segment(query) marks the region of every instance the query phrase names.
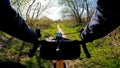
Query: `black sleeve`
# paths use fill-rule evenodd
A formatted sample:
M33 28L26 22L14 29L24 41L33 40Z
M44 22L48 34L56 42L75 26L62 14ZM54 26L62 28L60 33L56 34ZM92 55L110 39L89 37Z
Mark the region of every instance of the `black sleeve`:
M120 14L118 8L120 8L117 3L117 2L119 3L118 1L110 0L98 0L96 10L93 16L90 21L86 26L83 31L82 31L80 35L82 39L83 40L87 42L89 42L99 38L103 37L115 29L120 25L120 20L119 22Z
M23 18L21 18L21 17L11 6L9 0L0 0L0 30L5 32L17 38L27 42L31 42L32 43L37 41L37 40L36 37L37 39L37 34L28 26Z

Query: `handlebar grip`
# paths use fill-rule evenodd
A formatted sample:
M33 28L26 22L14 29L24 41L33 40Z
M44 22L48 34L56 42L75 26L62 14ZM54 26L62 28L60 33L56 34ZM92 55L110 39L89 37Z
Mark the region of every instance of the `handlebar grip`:
M85 44L83 41L82 46L87 58L91 58L91 56L86 46L86 42Z
M40 29L38 29L35 31L37 35L37 38L40 38L41 37L41 33Z
M33 48L28 52L31 52L27 55L30 57L34 57L33 56L35 53L38 47L38 42L35 44L34 44ZM37 38L41 37L40 31L41 33L40 29L38 29L35 31L37 35Z
M37 43L36 45L35 43L32 49L31 49L29 54L28 55L29 57L33 57L33 56L35 53L38 47Z

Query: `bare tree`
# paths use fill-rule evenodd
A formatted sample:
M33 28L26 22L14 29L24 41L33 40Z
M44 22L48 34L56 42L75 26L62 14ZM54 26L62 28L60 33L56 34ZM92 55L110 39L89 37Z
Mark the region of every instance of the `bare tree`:
M35 7L37 7L36 12L36 16L35 17L36 19L40 17L42 13L51 8L54 4L54 0L48 0L46 4L44 5L41 4L41 2L38 2L37 6Z
M45 13L46 11L47 10L53 6L54 5L54 1L56 0L44 0L44 4L42 0L42 3L41 1L33 0L11 0L11 2L12 4L22 17L23 17L27 20L30 18L38 18L36 19L40 18L40 17L44 11ZM24 12L23 13L23 11L24 11Z
M84 0L85 4L85 8L87 17L86 16L87 19L87 23L89 21L93 14L96 8L96 6L97 0Z
M37 18L41 8L41 2L38 2L33 12L32 17L33 18ZM35 16L35 13L36 15L37 16L35 17Z
M11 1L11 5L15 8L18 13L19 11L19 13L23 18L24 13L23 15L23 9L26 5L26 3L27 5L29 1L27 0L9 0Z
M67 17L72 17L72 18L75 18L77 23L79 24L80 23L82 22L82 19L83 17L86 17L87 21L89 21L95 9L92 8L95 8L95 4L97 0L59 0L60 4L64 5L65 9L63 9L62 13L63 13L63 15L67 15ZM66 10L65 9L66 9ZM64 17L65 17L65 16Z
M87 23L90 19L90 15L89 8L89 4L87 0L83 0L85 1L85 4L86 8L85 8L87 12Z
M14 5L19 1L15 0L10 0L13 6Z
M76 21L78 24L82 22L82 15L84 11L84 5L85 5L83 0L63 0L62 3L63 1L62 5L63 4L67 7L68 11L66 12L69 12L72 17L76 19Z
M33 0L31 4L29 6L26 13L26 20L29 19L29 15L32 7L36 0Z

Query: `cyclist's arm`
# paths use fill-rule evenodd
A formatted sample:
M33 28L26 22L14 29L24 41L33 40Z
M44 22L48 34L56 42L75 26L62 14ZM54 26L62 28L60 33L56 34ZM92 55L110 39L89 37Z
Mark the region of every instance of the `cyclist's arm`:
M0 0L0 30L5 32L11 35L24 41L33 43L37 41L37 40L36 37L37 39L37 34L28 26L23 18L21 18L21 17L11 6L9 0Z
M120 19L120 12L119 14L120 11L118 10L119 6L118 7L117 1L111 0L98 0L97 5L96 11L95 12L90 22L86 25L85 29L81 32L81 35L80 35L83 40L87 42L89 42L99 38L103 37L118 27L120 24L119 17Z

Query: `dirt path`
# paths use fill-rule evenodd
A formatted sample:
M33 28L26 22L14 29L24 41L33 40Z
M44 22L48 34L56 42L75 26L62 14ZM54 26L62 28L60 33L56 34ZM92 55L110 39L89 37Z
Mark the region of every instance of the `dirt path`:
M65 63L66 65L66 68L80 68L80 67L77 67L78 66L80 65L80 60L79 59L76 59L76 60L64 60ZM60 27L59 24L57 25L58 31L59 32L63 34L62 37L67 38L67 35L65 35L64 31ZM76 66L76 67L75 67Z
M60 28L59 24L57 25L58 31L58 32L62 33L62 37L65 38L67 38L67 34L66 36L65 34L61 28Z

